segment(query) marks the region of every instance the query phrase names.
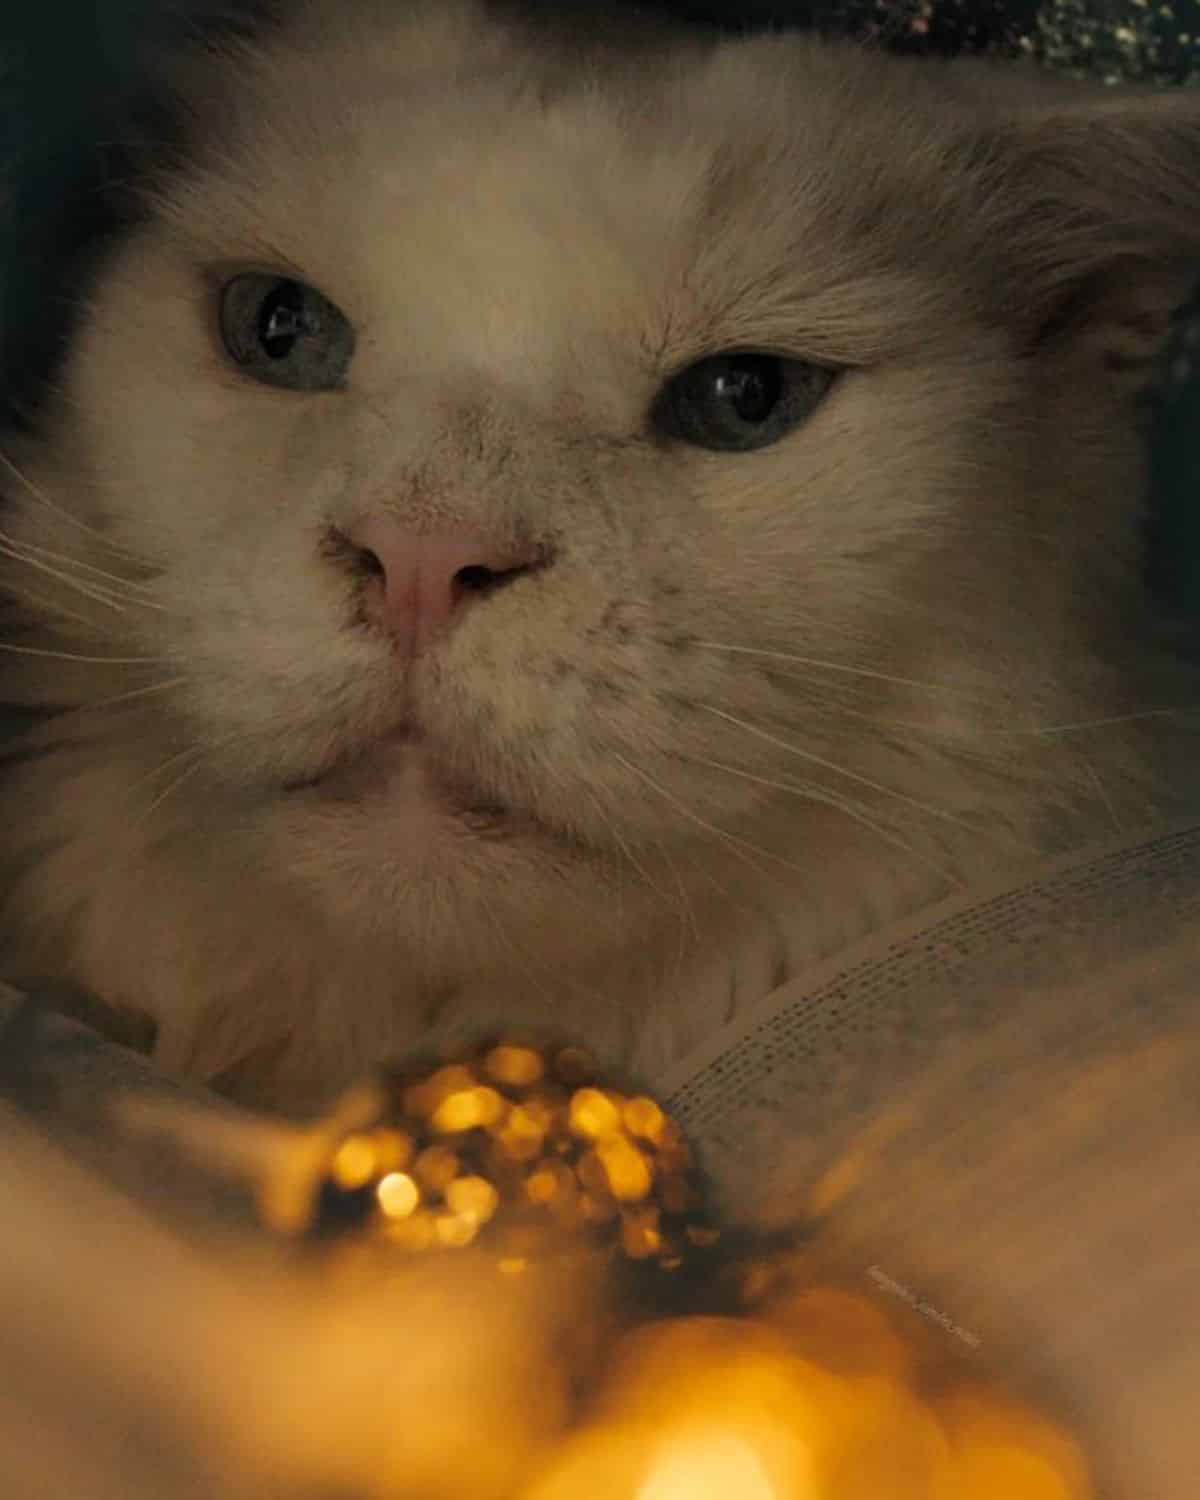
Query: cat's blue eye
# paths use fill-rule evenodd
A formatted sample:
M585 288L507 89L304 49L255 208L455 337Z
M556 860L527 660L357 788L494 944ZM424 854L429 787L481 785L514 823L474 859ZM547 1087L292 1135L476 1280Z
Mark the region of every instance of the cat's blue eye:
M219 317L222 342L233 361L251 376L267 384L305 391L330 390L342 384L356 347L354 329L343 313L321 293L299 280L250 271L235 277L222 288Z
M805 420L820 403L836 379L837 369L765 353L737 351L710 356L689 366L667 382L654 409L656 422L667 434L697 446L720 451L743 452L773 444Z

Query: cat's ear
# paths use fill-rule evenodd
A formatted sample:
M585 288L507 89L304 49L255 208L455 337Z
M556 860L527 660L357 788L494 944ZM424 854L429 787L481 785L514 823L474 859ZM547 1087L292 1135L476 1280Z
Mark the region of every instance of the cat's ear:
M1200 93L1106 95L1035 108L1010 119L987 145L988 200L984 215L1002 263L1006 308L1030 349L1052 347L1100 364L1113 376L1139 385L1147 379L1175 312L1200 282Z

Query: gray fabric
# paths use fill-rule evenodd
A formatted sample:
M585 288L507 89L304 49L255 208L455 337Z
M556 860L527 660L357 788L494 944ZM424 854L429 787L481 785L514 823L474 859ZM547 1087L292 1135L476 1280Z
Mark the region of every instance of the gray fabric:
M137 1101L152 1102L179 1114L199 1110L213 1118L250 1121L209 1091L164 1076L142 1056L54 1009L55 991L24 993L0 982L0 1102L77 1161L178 1229L206 1234L219 1227L249 1226L255 1221L250 1185L206 1164L202 1150L183 1147L180 1136L123 1118L117 1108Z

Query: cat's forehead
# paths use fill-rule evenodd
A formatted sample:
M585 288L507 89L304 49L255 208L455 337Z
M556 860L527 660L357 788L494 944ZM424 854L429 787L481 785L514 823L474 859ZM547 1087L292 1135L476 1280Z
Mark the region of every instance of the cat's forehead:
M673 338L681 356L712 343L783 342L821 323L819 301L834 289L844 339L869 337L846 314L845 285L855 282L868 324L875 305L902 303L898 285L926 253L902 242L921 217L911 211L884 233L891 202L936 200L944 188L913 143L929 125L909 99L875 108L860 65L791 38L753 45L667 46L626 59L616 55L575 59L451 5L433 23L357 22L269 47L232 76L231 110L214 116L200 152L201 169L173 194L171 216L202 257L294 272L315 284L384 338L484 340L491 322L585 338L601 327L616 337ZM893 337L904 337L902 316L890 323ZM908 166L885 171L881 156Z

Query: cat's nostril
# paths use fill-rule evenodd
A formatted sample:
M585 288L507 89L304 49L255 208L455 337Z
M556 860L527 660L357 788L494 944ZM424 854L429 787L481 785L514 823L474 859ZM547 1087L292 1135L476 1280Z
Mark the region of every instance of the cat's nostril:
M454 576L454 583L469 593L479 594L491 591L528 571L531 564L525 564L498 571L482 564L473 564L459 569Z

